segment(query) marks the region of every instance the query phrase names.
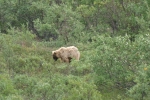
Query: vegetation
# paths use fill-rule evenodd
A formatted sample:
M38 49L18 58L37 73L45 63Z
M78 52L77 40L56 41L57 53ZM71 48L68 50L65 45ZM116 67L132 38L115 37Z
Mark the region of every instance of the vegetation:
M0 0L0 100L148 100L150 97L150 52L149 54L150 46L150 0L70 0ZM62 46L69 46L73 45L78 47L81 53L81 57L80 61L72 60L71 64L63 63L60 60L55 62L52 58L51 51L57 49Z

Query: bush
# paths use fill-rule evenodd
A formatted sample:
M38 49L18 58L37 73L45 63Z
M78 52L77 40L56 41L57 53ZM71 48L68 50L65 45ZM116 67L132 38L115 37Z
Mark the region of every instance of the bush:
M145 65L145 64L149 65L149 58L150 54L148 53L150 48L150 35L148 34L144 36L142 35L140 35L136 37L136 41L132 43L133 42L130 42L129 36L121 37L116 37L112 38L112 37L101 36L97 37L96 43L95 41L93 44L93 48L96 48L91 55L91 63L93 64L96 75L95 81L98 87L99 86L103 85L106 87L112 87L129 88L135 85L134 81L133 81L136 76L135 73L137 73L139 69L139 67Z
M81 77L81 79L77 77L72 76L68 76L66 83L66 87L67 91L66 91L65 95L64 95L62 100L81 100L79 99L86 100L101 100L101 95L99 91L97 89L96 85L93 85L95 84L91 81L88 82L88 80L86 80L87 79L90 77L85 78L85 79L85 81L83 77L83 80Z
M33 96L35 86L37 83L36 78L27 76L28 75L16 75L13 80L15 88L16 88L21 96L24 96L24 98L28 99L34 96L34 94Z
M16 93L16 89L15 91L14 85L12 81L9 76L10 75L4 74L0 74L0 81L1 79L0 84L0 99L9 97L9 96L17 94Z
M141 66L139 66L138 71L136 74L136 76L134 80L135 84L133 87L128 90L128 93L130 97L136 100L147 100L147 98L150 98L150 77L149 79L150 75L150 66L148 65L144 65L146 66L143 65Z

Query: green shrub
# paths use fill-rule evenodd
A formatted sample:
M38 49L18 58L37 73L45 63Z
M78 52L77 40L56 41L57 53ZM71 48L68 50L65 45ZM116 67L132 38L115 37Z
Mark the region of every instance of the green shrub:
M129 96L135 100L147 100L147 98L150 98L150 66L148 65L141 65L143 66L139 66L138 71L136 74L136 76L134 80L135 84L133 87L128 90L128 92Z
M97 89L96 85L93 84L93 82L88 80L89 77L86 77L84 81L84 78L81 78L70 75L70 76L67 77L66 83L66 87L65 90L66 88L65 96L64 94L62 100L81 100L79 99L86 100L101 100L101 95L99 91Z
M33 94L35 86L37 83L36 78L34 77L30 77L26 75L19 75L17 74L14 78L13 80L15 88L16 88L21 96L25 96L23 97L28 99L34 96Z
M150 44L150 38L149 34L145 35L140 35L136 37L136 41L132 43L129 39L129 36L121 37L116 37L112 38L112 37L101 36L97 37L96 43L95 41L93 44L93 48L97 48L91 52L93 52L90 57L91 59L91 63L93 64L96 75L95 81L97 85L98 86L99 86L103 85L107 87L111 87L116 86L114 87L128 88L132 87L134 84L134 82L133 81L136 75L134 74L138 72L138 71L139 66L143 66L141 65L145 64L149 65L149 60L150 52L149 54Z
M4 74L0 74L0 99L3 98L7 98L7 96L14 95L16 94L16 89L15 91L14 85L10 77L8 76L10 75Z

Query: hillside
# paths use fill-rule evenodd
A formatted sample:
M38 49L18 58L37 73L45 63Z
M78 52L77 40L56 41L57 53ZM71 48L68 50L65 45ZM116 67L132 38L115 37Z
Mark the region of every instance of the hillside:
M150 46L150 4L149 0L70 0L0 0L0 100L149 100L150 96L150 52L149 54ZM71 63L65 63L60 60L54 62L52 55L52 51L61 47L72 46L77 46L82 56L78 62L73 58Z

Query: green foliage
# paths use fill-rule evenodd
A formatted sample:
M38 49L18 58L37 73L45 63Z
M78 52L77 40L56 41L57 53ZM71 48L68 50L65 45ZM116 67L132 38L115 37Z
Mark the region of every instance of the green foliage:
M95 71L97 75L96 80L98 84L109 86L119 85L126 86L126 82L128 82L125 77L128 76L130 76L131 75L129 74L133 72L132 71L130 72L128 59L130 59L131 56L127 53L130 53L130 49L129 51L125 51L127 50L131 47L127 45L130 44L130 40L129 42L128 37L122 37L124 38L118 37L120 38L116 37L117 38L105 37L101 36L97 39L97 43L94 43L94 47L96 47L95 51L93 51L93 55L91 56L94 56L92 60L92 61L94 68Z
M29 99L30 98L33 96L34 87L36 84L36 79L33 77L29 77L26 75L18 75L16 76L15 76L13 80L15 85L15 87L18 91L19 90L20 93L23 94L27 95Z
M22 97L17 94L17 91L14 86L13 82L11 78L8 74L0 74L0 81L1 79L0 84L0 99L3 100L11 100L9 99L14 100L23 100Z
M68 75L68 79L66 84L68 88L69 86L69 90L63 99L64 100L78 100L80 99L87 100L87 99L94 100L92 99L97 100L101 100L101 96L99 91L96 90L96 86L92 83L85 82L87 81L85 79L84 81L77 77L69 76Z
M128 36L124 37L116 37L114 38L110 37L106 37L102 36L98 37L96 42L94 44L93 42L93 47L97 47L96 48L93 53L93 59L91 60L93 64L94 68L94 70L96 73L97 74L96 79L96 84L99 86L103 85L107 87L108 86L114 87L112 86L118 87L129 88L134 85L133 79L136 77L135 73L137 73L139 67L145 65L145 64L149 65L149 57L148 59L149 53L148 54L149 44L149 35L145 35L147 36L138 36L137 40L134 43L130 42L129 38Z
M39 79L35 77L31 77L24 75L18 75L14 78L14 82L16 89L20 91L19 95L20 94L24 94L26 99L33 98L33 100L42 99L52 99L53 97L53 100L57 99L64 100L70 100L74 99L75 100L82 99L86 100L89 99L100 100L101 96L99 91L96 90L96 86L92 83L87 83L86 80L81 79L83 78L79 78L74 76L69 76L65 77L61 75L57 74L55 74L50 77L40 79L37 83L37 79ZM50 80L47 80L48 79Z
M31 98L34 100L80 100L78 99L87 100L127 100L131 99L140 100L147 100L150 94L149 91L149 74L150 76L149 68L150 52L149 54L150 44L149 25L150 21L149 4L150 4L148 0L104 0L46 0L0 0L0 68L0 100L30 100ZM81 54L81 58L79 62L74 59L73 58L71 63L67 64L60 61L61 60L55 61L53 60L51 52L63 46L68 46L73 45L78 47Z
M64 43L71 41L72 39L76 40L74 39L80 36L78 36L83 29L84 27L80 21L79 23L79 20L80 16L75 12L73 12L71 7L67 5L63 5L59 6L55 4L50 7L47 7L46 10L46 17L45 15L43 20L44 21L42 21L38 19L34 21L35 25L36 28L39 33L38 32L39 36L40 36L47 40L56 40L57 38L62 39L60 40L66 42Z
M54 40L59 39L60 41L64 41L65 45L68 42L76 41L80 41L81 40L83 36L80 34L83 32L90 32L90 34L96 33L96 34L100 32L103 34L107 32L107 28L111 29L112 31L108 33L117 33L114 35L123 35L128 34L132 35L139 34L139 32L144 30L143 27L144 27L142 23L140 23L140 19L143 19L143 23L145 20L145 24L148 20L149 13L149 2L146 0L142 1L130 0L132 1L114 0L115 1L107 0L106 1L100 0L81 0L73 1L75 0L69 1L70 0L62 1L50 1L36 0L38 1L32 0L28 1L20 0L19 1L13 0L10 2L1 0L1 10L0 14L2 17L0 20L1 32L4 33L8 33L8 28L9 30L11 26L19 28L23 24L31 31L35 34L40 38L47 40ZM105 26L105 29L101 28Z
M12 82L8 75L2 74L0 76L1 83L0 81L0 91L1 89L0 93L2 97L3 95L6 96L10 95L11 94L15 94L15 90Z
M149 79L150 75L150 69L149 71L150 67L147 65L142 65L138 67L140 68L139 69L137 73L136 74L136 78L135 76L134 82L136 83L128 92L128 93L130 96L131 97L134 99L139 100L147 100L148 97L149 99L150 91L149 93L150 89L150 85L149 87L150 81L150 77Z
M33 41L34 36L32 36L30 32L26 31L19 31L16 29L12 28L7 35L2 35L0 36L1 40L1 51L2 58L1 58L4 64L4 65L1 67L6 69L1 72L5 74L7 69L9 75L13 77L12 78L11 82L14 90L15 90L15 94L7 93L11 95L6 96L5 97L3 93L1 96L2 99L9 99L9 98L22 100L23 99L28 99L32 98L33 100L42 99L44 99L43 98L48 100L52 98L55 100L58 99L62 100L81 99L93 99L97 100L101 99L101 94L97 89L92 80L91 81L88 79L92 77L91 71L92 73L92 68L90 68L90 63L88 68L81 62L79 62L73 59L72 61L72 65L65 64L59 63L59 61L56 62L52 59L51 52L53 49L45 43L43 42L37 43L39 42ZM84 76L81 78L77 76L79 76ZM80 44L81 46L84 44ZM31 38L26 38L29 37ZM30 45L27 44L29 43ZM83 49L85 48L84 46Z
M47 23L43 23L42 25L41 21L37 20L35 22L35 26L36 26L39 33L39 36L45 38L45 40L51 40L51 41L56 39L57 37L57 35L54 28L52 27L53 26ZM50 39L50 37L51 37L51 38Z

